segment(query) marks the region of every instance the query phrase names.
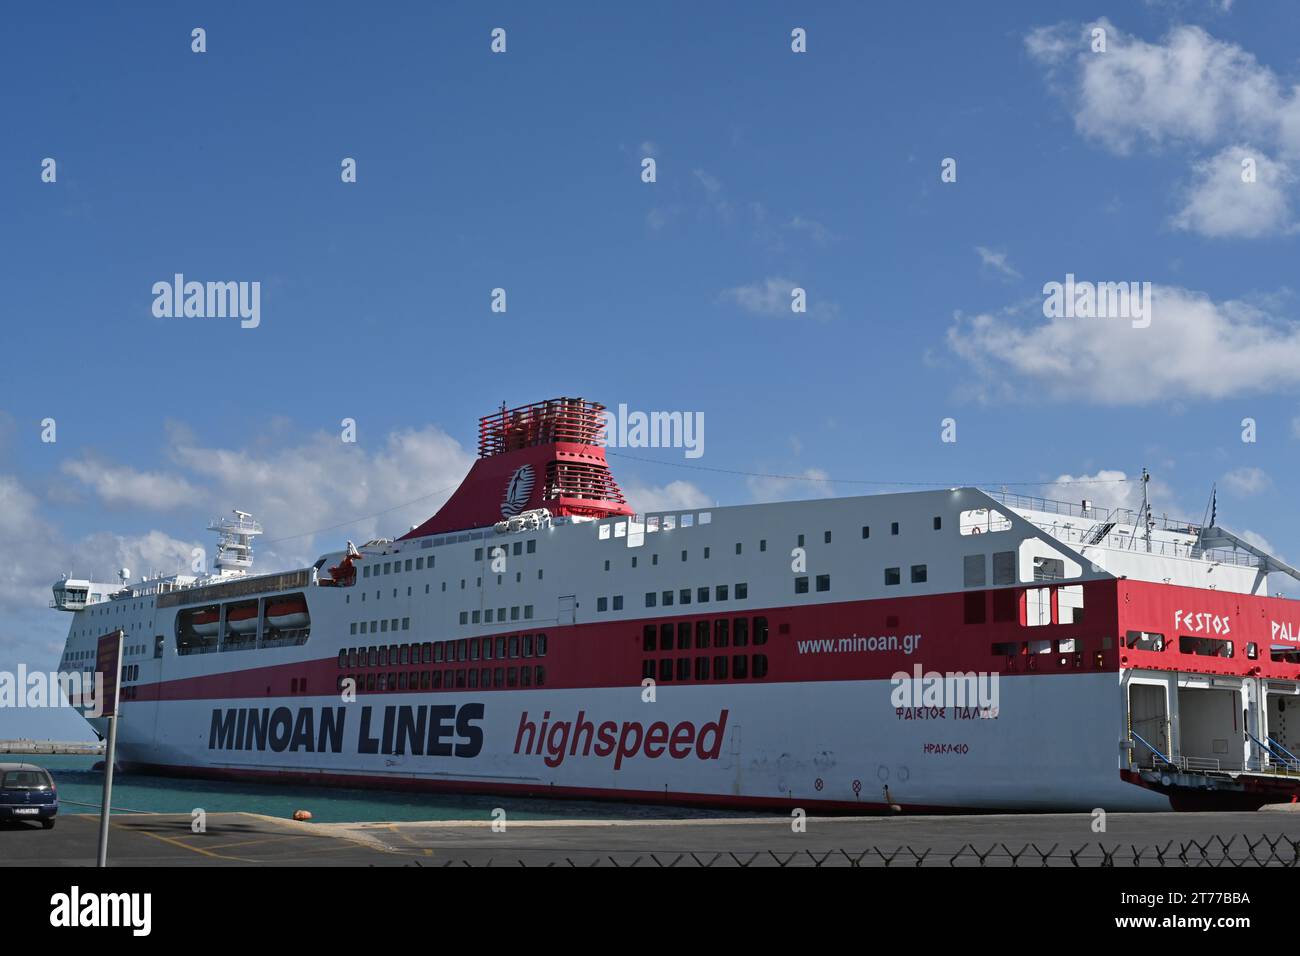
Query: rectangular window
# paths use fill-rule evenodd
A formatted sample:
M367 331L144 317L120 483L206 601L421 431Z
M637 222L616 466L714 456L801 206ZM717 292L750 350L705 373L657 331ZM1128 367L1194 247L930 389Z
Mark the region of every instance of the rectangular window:
M758 646L766 644L768 639L768 622L766 618L761 616L753 618L753 645Z
M514 667L507 668L507 687L514 687L518 686L518 668Z
M662 658L659 663L659 682L670 682L673 678L673 660L669 658Z
M1019 616L1019 596L1017 591L1013 589L1003 589L992 592L992 618L995 623L1006 622L1018 622Z
M691 661L689 657L677 658L676 677L677 681L685 681L690 680L691 674Z
M830 590L830 577L828 574L816 575L816 590L819 592L825 592Z
M964 623L969 624L986 624L986 602L984 592L976 591L964 593Z
M733 679L746 679L748 676L748 657L745 655L734 655L732 659L732 673Z
M797 577L794 582L795 586L794 590L796 594L801 594L808 593L809 587L809 581L807 577Z
M942 526L942 520L941 516L935 516L933 519L933 530L941 530Z
M912 565L910 570L911 574L911 583L925 583L927 580L927 565L922 564L918 565Z
M715 601L725 601L729 599L729 585L720 585L715 587Z
M709 657L695 657L695 680L702 681L709 679Z
M471 689L476 688L478 684L478 679L479 673L477 669L468 671L468 687Z
M613 610L617 611L623 609L623 595L617 595L613 597Z
M691 626L689 622L678 622L677 627L677 636L676 649L681 650L689 650L691 647Z
M643 626L643 652L655 652L657 645L657 627L652 624Z
M717 648L724 648L729 646L729 621L726 619L715 620L713 646Z
M742 582L735 585L735 598L738 600L742 600L747 599L747 583Z
M868 539L870 536L870 527L867 525L863 525L861 531L862 532L861 537L864 539Z
M682 605L687 605L691 604L691 590L688 588L684 588L679 590L679 603Z
M768 660L765 654L755 654L752 658L752 678L757 679L764 678L768 672Z
M670 651L674 649L674 636L675 628L672 623L665 623L660 626L659 643L659 649L662 651Z
M697 603L709 603L709 587L698 587L696 591L696 597Z
M526 542L526 553L530 554L535 553L536 549L536 539L531 539Z
M419 570L423 569L424 565L424 557L420 557L415 559L415 569Z
M514 659L519 658L519 639L517 635L511 635L508 640L508 648L509 658Z
M647 592L645 596L645 607L653 607L657 606L658 596L656 592Z
M696 622L696 640L695 645L697 649L709 648L710 644L710 626L708 620L701 620Z
M985 555L981 554L963 556L963 582L965 587L984 587L986 583L986 564Z
M733 625L733 646L740 647L748 645L749 622L748 618L734 618Z
M524 634L521 639L521 656L527 658L533 656L533 635L529 634Z
M358 626L356 622L352 622L350 626L350 634L353 635L357 634L357 628Z
M410 572L412 569L413 562L412 559L406 559L404 563L404 570Z
M605 612L608 608L608 598L604 597L599 597L597 600L597 612Z
M1005 585L1017 583L1016 574L1016 553L1012 551L993 553L993 585Z
M502 636L500 636L495 639L496 643L496 659L505 659L506 655L506 639Z
M642 680L648 679L652 680L656 679L656 661L652 659L643 659L642 666Z
M901 581L901 569L896 566L891 568L886 568L884 572L884 582L886 586L892 586L899 585Z
M675 595L672 590L666 590L662 592L662 600L663 606L668 607L673 605Z
M544 633L537 633L535 640L536 655L543 658L547 652L547 635ZM536 684L541 685L540 678Z
M713 678L719 680L726 680L728 673L728 658L725 656L715 656L713 659Z

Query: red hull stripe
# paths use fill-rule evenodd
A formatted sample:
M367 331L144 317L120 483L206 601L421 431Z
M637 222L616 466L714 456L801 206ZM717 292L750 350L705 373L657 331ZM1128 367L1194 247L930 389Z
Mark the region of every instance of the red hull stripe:
M654 661L656 678L662 686L715 684L882 680L920 665L924 671L996 672L1004 677L1111 672L1127 667L1300 680L1300 665L1270 659L1272 624L1296 613L1297 602L1130 581L1103 581L1084 584L1084 623L1026 627L1017 620L1000 620L993 592L969 592L867 601L756 609L737 601L691 606L692 613L560 627L539 626L528 630L548 634L548 655L538 658L339 668L336 654L305 661L134 685L135 701L284 697L333 694L339 674L395 673L543 666L546 690L635 686L641 682L645 662ZM757 653L767 657L766 677L737 680L676 680L682 660L693 679L696 659L747 656L751 662ZM1180 652L1179 633L1206 627L1217 617L1235 646L1233 659ZM1165 650L1158 652L1125 647L1124 634L1131 629L1165 634ZM456 638L420 632L418 619L403 643ZM735 648L736 619L746 619L751 635L745 647ZM754 646L755 618L767 619L768 642ZM718 621L729 623L729 647L716 647ZM697 648L701 622L707 627L709 648ZM655 627L655 650L646 650L646 627ZM368 646L369 635L348 638L348 646ZM663 661L673 662L671 682L661 679ZM969 623L973 604L984 618L984 623ZM665 626L671 627L672 649L663 649ZM1249 643L1259 650L1256 659L1248 658ZM246 655L237 651L231 665ZM210 666L212 656L197 658Z
M1117 657L1113 638L1107 651L1100 636L1114 631L1114 583L1090 584L1088 624L1025 628L1016 621L964 624L966 593L754 610L737 601L694 606L692 614L554 627L543 625L516 633L547 633L546 657L340 668L336 655L299 662L134 685L136 701L312 696L334 693L339 674L399 673L543 666L546 690L638 686L645 661L653 661L661 687L888 679L921 664L924 671L998 672L1007 677L1115 671ZM677 680L677 663L687 659L692 679L696 659L743 656L751 661L758 653L768 658L767 676L737 680ZM993 646L1007 641L1023 648L1030 639L1055 648L1059 640L1075 640L1074 651L1013 656L993 653ZM743 617L750 632L744 647L734 647L735 621ZM767 643L754 646L755 618L768 620ZM715 647L718 621L728 623L728 647ZM673 680L660 680L660 663L673 661ZM701 621L707 626L709 648L697 648ZM645 651L647 626L655 627L655 650ZM401 643L421 642L416 621ZM345 646L369 646L370 635L356 635ZM672 650L662 650L666 625L672 629ZM1112 627L1105 625L1108 598ZM213 654L196 658L208 664Z

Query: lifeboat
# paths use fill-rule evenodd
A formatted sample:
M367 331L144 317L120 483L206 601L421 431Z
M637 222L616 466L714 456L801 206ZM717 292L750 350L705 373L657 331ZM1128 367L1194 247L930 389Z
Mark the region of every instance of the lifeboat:
M191 628L198 635L202 637L217 637L219 626L219 613L217 609L210 609L193 615L190 621Z
M254 633L257 629L257 608L255 604L238 607L228 607L226 613L226 627L228 632L239 634Z
M305 600L301 596L278 601L274 601L267 606L267 620L270 625L278 629L294 629L307 627L310 622L308 610Z
M257 627L257 609L254 604L227 609L226 627L229 633L242 634L255 632ZM203 637L217 637L219 626L219 609L210 609L194 615L190 623L195 633Z

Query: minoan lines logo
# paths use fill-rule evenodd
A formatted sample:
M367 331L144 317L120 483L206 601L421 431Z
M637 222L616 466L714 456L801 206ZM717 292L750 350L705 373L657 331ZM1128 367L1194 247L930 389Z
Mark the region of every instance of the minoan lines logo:
M501 508L502 516L508 518L513 517L520 513L528 502L534 485L534 472L531 465L523 465L515 471L507 485Z

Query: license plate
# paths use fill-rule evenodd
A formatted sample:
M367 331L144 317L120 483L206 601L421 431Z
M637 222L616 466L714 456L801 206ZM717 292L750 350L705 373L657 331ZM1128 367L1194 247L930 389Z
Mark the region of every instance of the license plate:
M30 808L15 808L12 812L16 815L35 815L39 814L39 808L32 807Z

